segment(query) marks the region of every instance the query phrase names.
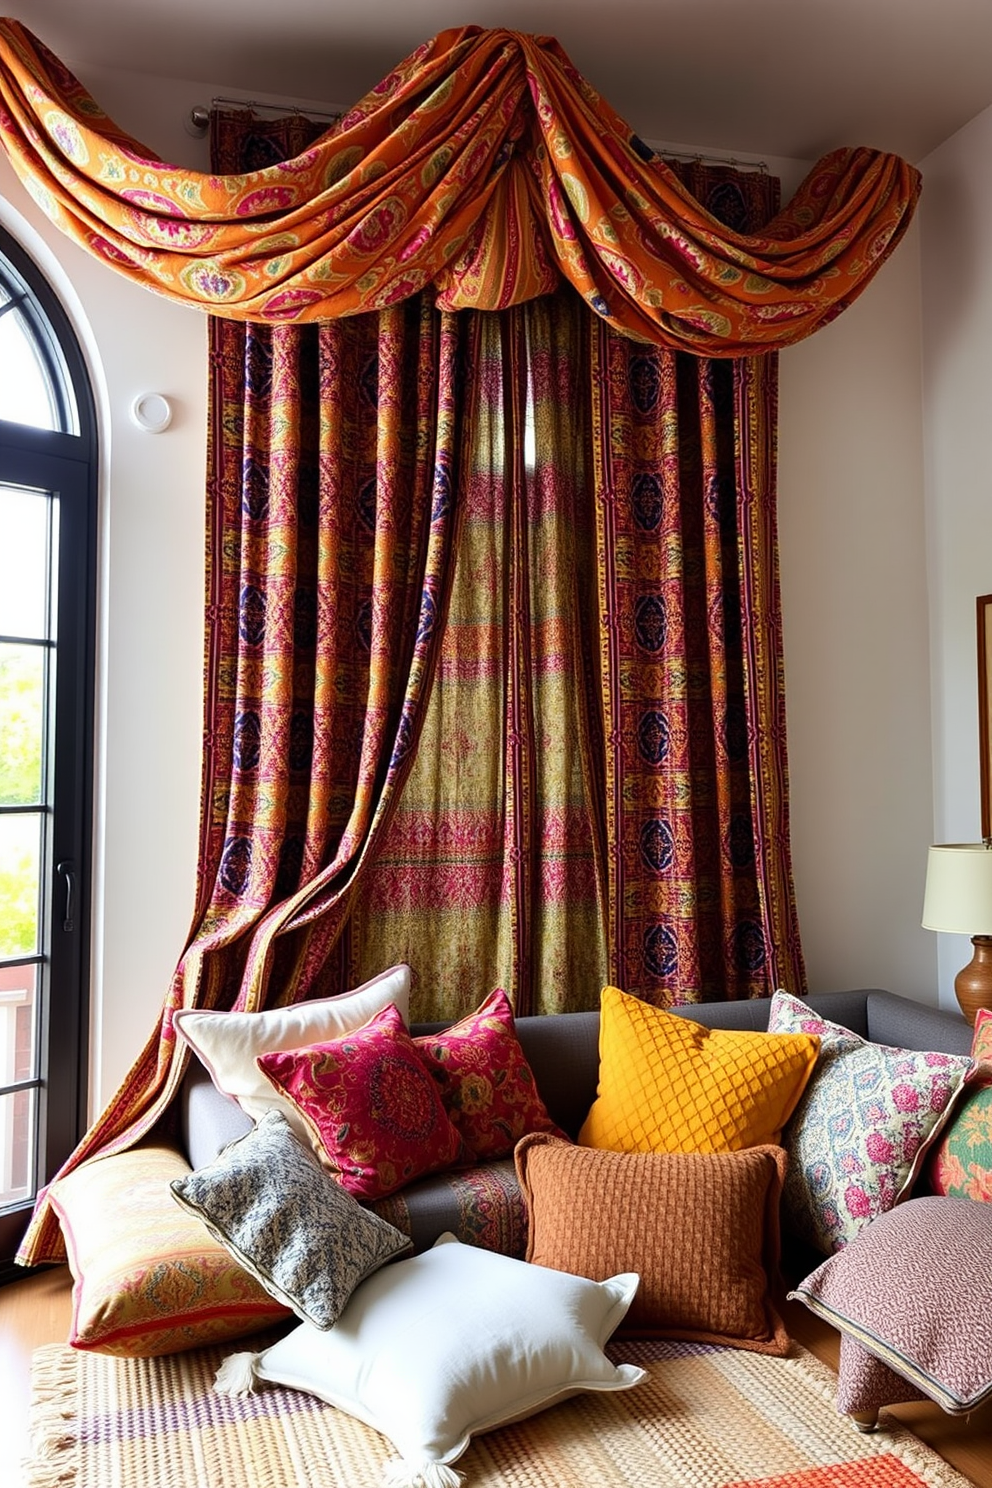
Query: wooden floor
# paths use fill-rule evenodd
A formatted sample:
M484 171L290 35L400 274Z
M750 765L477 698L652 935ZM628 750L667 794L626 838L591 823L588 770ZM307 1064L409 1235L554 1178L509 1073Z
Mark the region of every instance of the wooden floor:
M68 1333L71 1281L65 1268L55 1268L0 1288L0 1484L5 1488L22 1488L22 1463L27 1447L27 1417L30 1357L34 1348L44 1343L63 1341ZM892 1412L979 1488L992 1488L992 1404L966 1419L948 1416L935 1405L919 1403L895 1407ZM838 1334L799 1304L785 1304L786 1322L793 1337L831 1366L837 1367Z

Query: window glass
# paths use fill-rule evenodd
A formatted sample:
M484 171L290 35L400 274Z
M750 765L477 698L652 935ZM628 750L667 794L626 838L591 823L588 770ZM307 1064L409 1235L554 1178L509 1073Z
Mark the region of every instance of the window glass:
M15 307L0 313L0 418L48 430L57 430L61 423L55 389L41 350L20 309Z
M45 743L45 686L46 648L0 642L0 806L38 806L43 800L43 762Z
M36 951L38 944L38 924L42 817L40 813L0 815L0 958L30 955Z
M0 485L0 531L3 539L0 543L0 636L41 639L47 637L47 618L49 611L49 588L47 571L49 559L49 517L51 501L47 493L31 491Z
M36 1143L36 1104L29 1089L0 1096L0 1206L16 1203L31 1197L34 1189L34 1151ZM16 1049L17 1023L17 1010L6 1007L0 994L0 1060Z

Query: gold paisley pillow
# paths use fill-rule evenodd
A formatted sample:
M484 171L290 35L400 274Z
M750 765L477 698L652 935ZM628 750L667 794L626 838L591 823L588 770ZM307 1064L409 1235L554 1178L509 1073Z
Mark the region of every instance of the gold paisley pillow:
M243 1336L289 1314L232 1257L195 1216L184 1212L174 1201L169 1184L191 1171L181 1154L168 1146L147 1146L93 1160L54 1183L50 1197L63 1227L74 1284L70 1342L75 1348L124 1356L146 1357Z

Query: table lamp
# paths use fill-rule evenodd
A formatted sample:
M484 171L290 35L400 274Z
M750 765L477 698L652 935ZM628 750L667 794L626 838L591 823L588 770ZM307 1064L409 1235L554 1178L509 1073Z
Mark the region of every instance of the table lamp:
M956 996L965 1018L973 1025L978 1008L992 1008L992 844L986 843L933 845L929 849L922 926L936 931L970 935L974 949L973 960L959 971L954 983Z

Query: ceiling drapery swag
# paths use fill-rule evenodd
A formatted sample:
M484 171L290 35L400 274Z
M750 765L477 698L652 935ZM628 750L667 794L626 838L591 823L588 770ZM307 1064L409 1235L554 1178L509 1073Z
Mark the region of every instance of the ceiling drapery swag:
M164 163L110 120L71 73L19 21L0 20L0 140L31 195L61 229L104 261L167 297L229 318L270 322L330 319L387 307L433 285L439 309L503 309L551 291L565 278L609 324L635 338L710 357L747 355L792 345L835 317L863 290L906 230L920 192L920 173L897 156L864 148L836 150L819 161L788 206L757 234L741 233L719 224L576 70L555 39L475 26L446 30L417 49L309 148L288 161L241 174L212 176Z

